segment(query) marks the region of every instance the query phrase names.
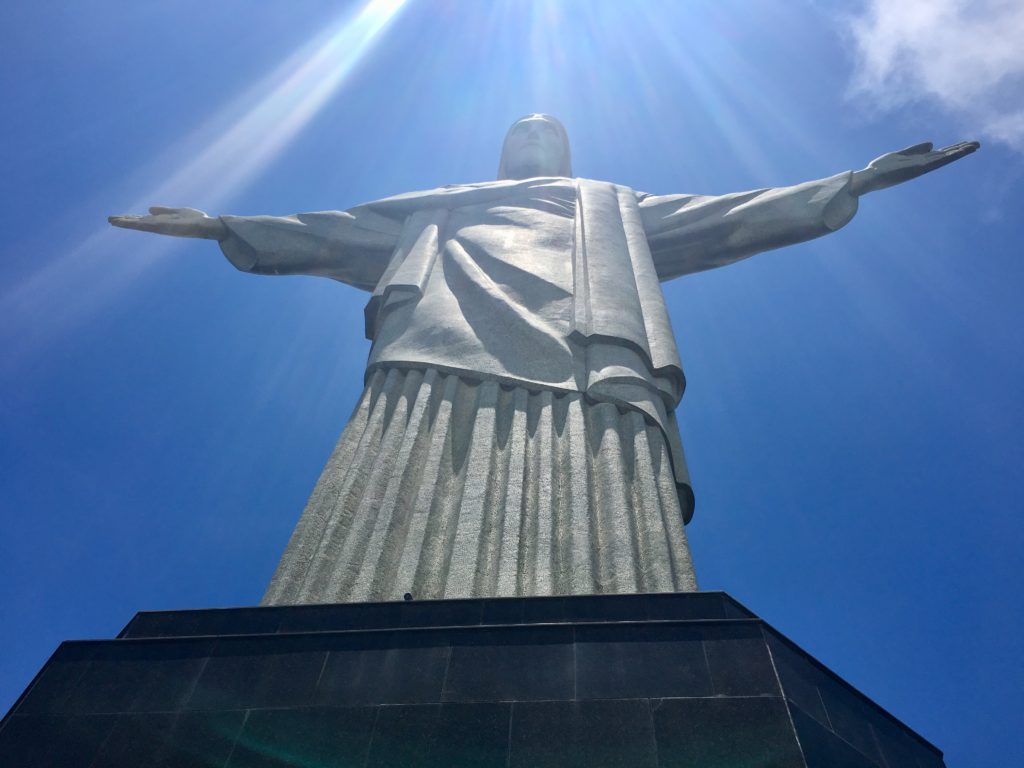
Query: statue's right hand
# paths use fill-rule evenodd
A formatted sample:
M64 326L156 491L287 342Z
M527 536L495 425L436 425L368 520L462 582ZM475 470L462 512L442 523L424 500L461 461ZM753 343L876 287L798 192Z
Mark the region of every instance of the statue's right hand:
M157 233L167 235L221 240L226 236L227 232L223 222L218 218L210 217L200 210L189 208L173 208L156 206L150 208L148 215L129 215L108 217L109 224L119 227Z

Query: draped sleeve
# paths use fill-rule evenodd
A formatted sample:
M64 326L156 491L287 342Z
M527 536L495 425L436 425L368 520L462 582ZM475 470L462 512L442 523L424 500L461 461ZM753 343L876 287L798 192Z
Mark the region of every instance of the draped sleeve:
M373 291L387 267L401 234L403 221L380 215L366 206L346 212L333 211L299 214L285 217L265 216L242 217L221 216L229 235L219 242L223 252L230 262L241 271L277 275L300 274L328 277L367 291Z
M850 190L852 172L845 172L828 178L788 187L762 189L719 196L687 195L649 195L638 192L638 202L646 235L659 279L663 281L687 274L727 265L760 252L808 240L835 231L849 222L857 211L858 199Z

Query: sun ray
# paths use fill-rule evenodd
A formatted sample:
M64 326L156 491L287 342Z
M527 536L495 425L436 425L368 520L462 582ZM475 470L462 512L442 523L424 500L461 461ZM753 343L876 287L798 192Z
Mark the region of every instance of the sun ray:
M155 204L217 206L242 189L282 153L334 95L404 7L408 0L368 0L358 11L342 14L328 27L182 141L160 153L145 175L161 178L127 207L134 212ZM112 259L112 253L125 250L124 232L114 232L105 222L70 250L49 261L0 296L0 312L7 320L5 328L8 367L22 354L94 313L152 270L174 243L168 239L149 238L132 243L132 259Z

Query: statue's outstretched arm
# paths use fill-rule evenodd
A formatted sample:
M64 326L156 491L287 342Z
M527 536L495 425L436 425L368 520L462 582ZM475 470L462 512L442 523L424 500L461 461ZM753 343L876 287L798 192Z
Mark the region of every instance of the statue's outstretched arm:
M805 241L836 231L850 221L856 213L860 196L915 178L972 153L980 146L977 142L963 142L934 151L930 143L919 144L901 151L886 154L874 160L863 170L838 174L828 178L787 187L769 188L717 196L685 195L639 196L638 201L644 227L659 279L666 280L683 275L724 266L761 252Z
M239 217L235 216L211 217L196 209L152 207L148 216L113 216L108 219L115 226L168 235L217 240L229 261L241 271L276 275L303 274L329 277L365 290L372 290L387 266L401 230L401 222L388 219L365 207L346 212L331 211L282 217L270 216Z

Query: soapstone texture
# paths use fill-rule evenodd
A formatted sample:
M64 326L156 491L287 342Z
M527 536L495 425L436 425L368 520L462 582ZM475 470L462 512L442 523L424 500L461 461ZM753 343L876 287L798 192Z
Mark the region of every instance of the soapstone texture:
M664 433L635 409L622 410L610 403L590 403L579 393L503 386L493 379L473 381L433 369L382 367L373 370L366 390L312 494L262 604L400 600L405 592L420 598L691 591L696 587Z
M295 530L263 603L276 604L399 599L406 591L418 598L681 591L697 589L683 528L693 514L693 497L675 416L686 383L659 283L836 231L855 215L859 196L913 178L973 152L979 145L968 141L933 151L930 142L881 156L864 169L792 186L721 195L650 195L614 183L573 177L568 137L557 119L533 114L514 123L503 145L497 180L398 195L350 209L285 216L212 216L187 208L152 208L149 216L111 217L114 225L171 235L217 239L230 262L242 271L271 275L302 274L332 278L368 292L364 331L372 343L366 374L366 389Z

